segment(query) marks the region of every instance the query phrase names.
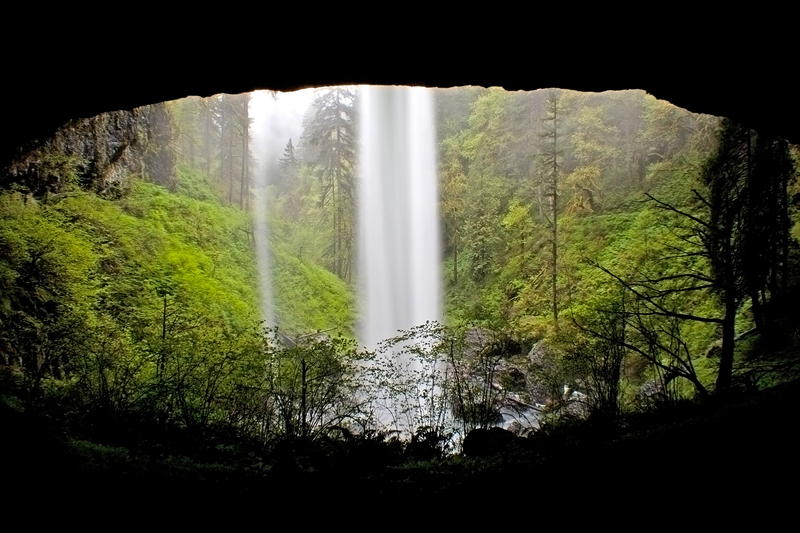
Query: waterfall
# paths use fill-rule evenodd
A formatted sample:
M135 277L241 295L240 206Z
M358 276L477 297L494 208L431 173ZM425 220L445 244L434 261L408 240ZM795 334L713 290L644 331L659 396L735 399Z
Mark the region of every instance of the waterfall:
M430 321L441 322L442 297L435 128L433 118L432 92L423 88L395 87L362 87L360 96L359 215L360 342L369 349L375 349L381 341L395 337L399 330L406 330ZM379 364L399 370L390 378L406 392L375 408L381 425L401 430L408 437L417 427L432 424L438 384L434 384L435 369L402 355L404 346L395 346L396 352L388 356L392 359Z
M259 293L262 318L266 327L274 327L276 323L274 313L271 266L270 262L269 241L266 206L267 202L267 188L269 168L269 161L276 156L268 150L267 135L270 116L269 97L265 92L254 92L251 100L249 113L252 118L250 133L252 137L251 150L253 158L253 171L251 175L251 190L254 196L253 202L253 232L258 270Z
M424 88L394 87L361 87L359 110L358 214L359 262L357 274L359 282L360 302L358 332L361 344L374 350L381 341L394 337L398 332L433 321L442 322L441 258L438 207L438 181L432 91ZM299 132L289 134L288 123L301 125L301 117L282 116L274 98L263 93L253 98L251 108L254 155L257 170L254 174L253 190L256 209L254 228L259 263L262 309L267 325L273 326L280 321L273 309L265 206L270 162L275 162L289 137L299 138ZM382 424L412 431L419 426L422 414L434 394L433 371L395 353L389 355L392 365L410 371L392 376L408 384L402 405L388 400L382 414L390 413L389 419L377 413ZM281 93L277 98L288 102L290 95ZM402 412L405 420L398 420L397 414Z
M269 196L268 183L275 178L279 170L278 163L285 145L289 139L299 140L302 132L302 118L310 102L313 91L309 89L286 93L270 93L266 91L256 91L251 94L249 114L251 118L250 133L252 140L250 147L253 164L250 187L253 197L253 230L258 271L260 303L262 315L266 327L274 327L278 325L273 296L273 276L270 261L270 243L267 207Z
M361 314L359 332L363 344L372 349L382 340L395 336L398 330L411 328L429 321L441 321L441 278L435 126L431 91L423 87L362 87L360 114L360 162L359 227Z

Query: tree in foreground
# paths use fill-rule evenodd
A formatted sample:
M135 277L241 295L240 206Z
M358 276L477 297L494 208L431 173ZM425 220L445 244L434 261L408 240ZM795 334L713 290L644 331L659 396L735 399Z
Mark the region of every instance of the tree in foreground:
M542 217L547 223L551 230L551 255L552 265L551 276L552 310L555 330L558 330L557 270L558 254L558 191L562 154L559 143L560 122L563 114L563 106L560 95L556 90L547 95L545 103L547 113L543 119L543 131L541 135L541 168L542 176L540 194L540 207L546 197L547 208L541 208Z
M770 300L785 294L789 276L788 251L790 245L788 185L794 178L794 168L786 143L725 120L720 128L718 150L702 166L699 186L692 190L692 202L685 206L667 202L648 195L649 199L673 218L676 241L669 246L671 261L687 261L682 269L661 258L657 275L643 275L637 280L627 280L603 268L635 296L637 309L633 315L645 349L636 350L655 362L658 353L666 354L669 360L680 362L675 371L693 382L700 393L704 392L691 365L689 350L681 335L681 322L690 321L716 324L721 332L720 364L716 382L716 394L725 395L731 386L733 372L736 317L744 302L750 298L755 323L762 336L769 330L769 321L763 310ZM723 316L708 316L686 309L691 300L687 295L698 291L714 293L721 306Z
M696 193L706 210L706 217L697 221L697 230L710 264L714 290L724 305L722 353L716 387L722 394L730 388L733 367L736 314L746 298L750 298L755 323L763 336L769 328L764 312L765 306L772 297L780 298L786 291L788 276L788 252L790 241L788 217L788 183L794 179L795 169L785 141L760 134L726 119L722 125L718 152L707 161L701 177L708 190L706 198Z

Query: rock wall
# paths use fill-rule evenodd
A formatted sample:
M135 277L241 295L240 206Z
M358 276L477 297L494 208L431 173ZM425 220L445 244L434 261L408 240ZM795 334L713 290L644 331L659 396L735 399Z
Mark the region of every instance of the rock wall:
M72 182L106 196L118 196L130 187L131 177L138 176L173 190L176 185L174 169L176 161L172 123L165 104L161 103L129 110L109 112L89 118L72 120L56 130L50 138L25 149L0 173L0 188L17 187L36 196L59 193Z

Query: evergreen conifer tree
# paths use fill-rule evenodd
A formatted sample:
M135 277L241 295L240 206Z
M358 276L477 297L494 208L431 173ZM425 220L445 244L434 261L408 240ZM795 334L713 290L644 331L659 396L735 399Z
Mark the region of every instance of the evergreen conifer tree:
M313 114L305 127L304 134L311 149L310 162L316 169L316 173L321 183L320 205L329 207L331 212L333 236L329 252L331 270L344 280L350 280L354 249L355 185L354 168L357 148L355 130L356 119L355 112L355 93L349 87L335 87L316 97L312 105Z

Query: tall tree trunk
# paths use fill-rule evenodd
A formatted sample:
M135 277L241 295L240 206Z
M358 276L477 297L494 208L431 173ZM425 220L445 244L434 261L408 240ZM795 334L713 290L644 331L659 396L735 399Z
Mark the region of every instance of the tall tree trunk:
M194 140L190 138L189 145L189 150L190 166L195 169L195 145Z
M225 95L221 95L221 112L220 135L220 169L219 176L220 186L224 188L225 178L224 168L225 158L225 142L227 123L225 99Z
M458 235L456 234L454 239L453 252L453 282L454 286L458 284Z
M234 138L233 131L230 131L228 137L228 150L227 150L229 162L228 160L228 169L227 173L228 175L228 203L233 204L234 185L233 160Z
M553 126L553 158L552 181L552 259L553 263L552 270L552 305L554 321L554 328L557 333L558 330L558 315L557 292L557 260L558 256L557 227L557 211L558 207L557 180L558 169L557 162L557 114L558 104L554 105Z
M204 104L203 107L205 115L205 136L204 140L205 144L206 166L206 179L211 180L211 174L212 145L211 140L211 113L208 100L204 100Z
M790 177L790 172L786 172L781 169L783 171L780 182L781 190L779 196L781 222L781 228L782 232L781 237L781 267L780 286L775 286L779 289L781 301L787 294L787 286L789 274L789 258L790 230L791 228L789 216L789 200L788 189ZM780 147L784 148L785 144ZM786 141L778 141L783 143ZM793 167L791 173L794 172Z
M725 308L726 306L725 316L723 321L722 342L722 346L719 370L716 385L716 394L719 396L725 396L729 391L731 386L734 354L734 333L736 309L735 298L726 296Z
M242 157L242 167L240 187L240 207L244 210L248 208L247 201L249 196L248 191L248 178L249 132L247 131L247 127L245 124L245 132L243 136Z
M722 335L722 346L719 370L716 385L716 395L725 396L729 392L731 384L733 367L735 334L734 336L736 313L738 309L737 294L734 273L734 262L732 236L732 232L728 230L724 245L725 277L724 297L725 313L723 320ZM733 227L732 214L727 214L727 223L729 229Z

